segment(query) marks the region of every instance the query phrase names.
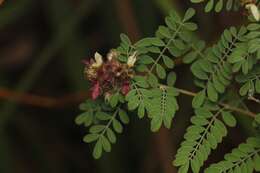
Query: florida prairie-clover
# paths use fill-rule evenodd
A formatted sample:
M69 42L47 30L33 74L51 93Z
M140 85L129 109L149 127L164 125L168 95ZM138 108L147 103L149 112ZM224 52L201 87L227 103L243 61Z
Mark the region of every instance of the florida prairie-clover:
M85 142L94 144L93 155L96 159L101 157L102 153L111 151L111 144L116 142L118 134L123 132L124 125L129 123L129 113L140 118L149 117L151 124L151 131L156 132L163 126L171 128L175 114L179 109L177 98L179 94L185 94L194 97L191 106L194 110L194 115L190 118L191 124L187 129L173 162L174 166L179 167L179 173L186 173L190 171L197 173L201 172L201 168L210 155L218 146L228 134L229 129L237 125L236 114L243 114L255 119L252 126L259 134L259 114L236 107L244 100L248 99L258 105L260 90L260 30L258 1L236 0L228 0L225 7L229 10L241 7L246 8L249 12L249 22L243 26L226 28L217 43L213 45L209 45L195 36L197 25L190 20L195 14L195 9L188 9L182 18L173 10L165 20L165 25L159 26L154 36L142 39L134 44L125 34L120 34L121 42L118 48L111 50L104 58L97 52L93 59L84 60L85 67L84 76L90 83L91 98L81 104L80 109L84 112L75 119L77 124L89 127L89 132L84 138ZM250 138L229 153L224 156L224 160L205 168L205 172L214 173L234 172L251 173L255 171L260 171L260 139L258 135ZM178 76L174 71L176 58L182 58L182 62L190 65L191 72L194 76L194 83L200 90L196 93L174 87ZM213 8L217 12L221 11L224 5L224 0L207 0L205 10L209 13ZM237 101L228 97L230 92L236 92ZM205 2L201 0L191 0L195 3Z

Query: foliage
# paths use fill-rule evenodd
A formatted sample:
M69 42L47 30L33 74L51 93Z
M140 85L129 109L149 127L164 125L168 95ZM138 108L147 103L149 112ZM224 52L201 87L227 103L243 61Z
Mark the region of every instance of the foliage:
M239 0L191 0L191 2L196 3L200 3L206 1L205 4L206 4L204 10L206 11L204 12L209 12L213 10L216 12L219 12L225 8L227 11L234 10L238 10L240 4Z
M232 78L232 67L228 60L231 54L236 47L243 41L243 37L246 32L246 28L242 27L238 30L232 26L230 29L225 30L218 43L209 48L205 50L203 57L204 58L200 58L191 65L191 70L194 75L198 79L196 82L197 85L203 88L202 92L206 92L206 94L210 101L214 102L218 101L219 95L224 93Z
M226 154L224 157L225 160L215 164L213 164L208 168L207 168L205 172L208 173L214 173L231 172L229 173L238 172L247 172L260 171L260 142L259 138L250 138L244 143L240 144L237 148L233 149L231 153Z
M180 166L180 172L187 172L190 165L193 173L197 173L200 171L200 167L204 165L203 164L208 158L212 150L216 149L218 144L222 142L223 138L227 135L227 129L226 125L232 127L236 126L236 120L232 114L228 111L222 108L217 107L213 107L202 107L195 110L195 115L191 119L192 125L187 128L187 132L184 136L185 140L181 143L181 147L178 150L174 164L176 166ZM219 119L222 118L222 120Z
M116 133L122 133L123 125L129 122L128 112L134 112L140 119L146 117L151 120L151 131L156 132L163 126L170 129L175 114L179 109L177 98L180 93L194 96L192 103L195 115L191 117L191 124L187 129L182 142L173 162L174 166L179 167L179 173L186 173L190 170L195 173L199 173L213 150L215 150L228 133L228 129L237 125L236 114L243 113L255 118L253 125L259 131L259 115L231 106L226 96L229 90L236 90L241 100L249 98L259 101L256 97L260 94L260 70L259 66L260 52L260 24L251 20L247 26L233 27L224 30L217 43L210 46L203 41L196 38L193 33L197 29L197 25L189 20L195 15L195 10L189 8L182 18L173 10L165 20L165 25L159 27L154 36L142 39L134 44L125 34L120 34L121 42L115 51L116 64L122 64L122 69L126 69L130 79L129 90L125 95L120 92L120 88L115 87L102 95L98 100L87 100L82 106L84 113L76 117L76 124L90 126L89 133L84 137L84 141L88 143L95 142L93 153L95 158L101 157L102 151L111 152L111 144L116 142ZM211 166L204 171L212 173L229 172L248 172L259 171L260 137L250 137L245 143L241 144L230 153L225 155L225 160ZM194 77L194 84L200 89L198 93L193 93L176 87L177 74L173 70L178 57L182 57L182 61L188 65ZM225 1L227 10L236 9L238 1L234 0L222 1L208 0L205 8L207 12L214 8L218 12L222 10ZM111 53L109 53L104 63L111 60ZM196 4L203 0L191 0Z
M116 133L121 133L123 132L123 128L122 124L128 124L129 122L129 118L126 112L123 110L119 108L115 109L116 110L106 107L106 105L101 106L90 100L87 100L86 102L80 105L81 109L85 111L87 111L79 115L76 119L76 124L80 125L82 124L86 127L90 127L89 132L90 133L85 136L83 140L87 143L95 142L95 144L93 152L93 156L94 158L98 158L102 155L102 151L110 152L111 150L111 143L115 143L116 141Z
M216 13L220 12L225 9L228 11L232 11L230 10L237 11L242 5L242 7L246 5L246 4L253 3L259 3L259 0L254 1L248 0L191 0L192 3L204 3L205 5L204 11L206 12L210 12L214 10Z

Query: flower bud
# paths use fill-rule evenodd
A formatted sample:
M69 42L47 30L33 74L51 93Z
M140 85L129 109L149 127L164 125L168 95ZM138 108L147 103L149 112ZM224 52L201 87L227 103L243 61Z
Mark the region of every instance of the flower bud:
M136 57L137 52L135 51L128 59L127 64L129 68L130 66L130 68L134 66L135 62L136 62L137 56Z
M251 13L256 21L259 21L260 20L260 16L258 8L255 4L248 4L246 5L246 9L248 9Z

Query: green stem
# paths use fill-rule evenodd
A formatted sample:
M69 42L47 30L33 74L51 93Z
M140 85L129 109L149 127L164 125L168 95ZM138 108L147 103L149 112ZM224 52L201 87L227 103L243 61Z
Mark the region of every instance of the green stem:
M102 132L100 133L99 138L104 135L107 130L110 126L113 121L117 115L120 109L119 107L114 113L113 115L106 126L104 128Z
M199 148L200 148L201 144L205 138L205 136L209 133L209 129L211 126L215 121L217 117L221 112L224 108L223 108L219 110L212 118L204 132L200 139L195 148L189 157L189 160L192 160L195 155L195 154Z

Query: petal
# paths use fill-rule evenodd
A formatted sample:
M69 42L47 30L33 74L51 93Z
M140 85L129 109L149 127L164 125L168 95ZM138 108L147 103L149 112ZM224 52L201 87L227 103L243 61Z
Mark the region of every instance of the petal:
M91 90L92 90L91 95L91 96L93 100L97 99L97 98L100 94L100 87L99 82L96 82L94 86L93 86Z
M258 8L255 4L249 4L245 7L248 9L249 9L255 20L258 21L260 20L260 16Z
M96 60L95 66L99 67L100 66L103 64L102 54L101 56L97 51L95 54L95 62Z
M123 95L127 95L130 90L130 85L127 81L125 84L124 83L121 89L121 91Z
M137 52L135 51L128 59L127 64L129 67L133 67L136 61L137 57L136 56Z

